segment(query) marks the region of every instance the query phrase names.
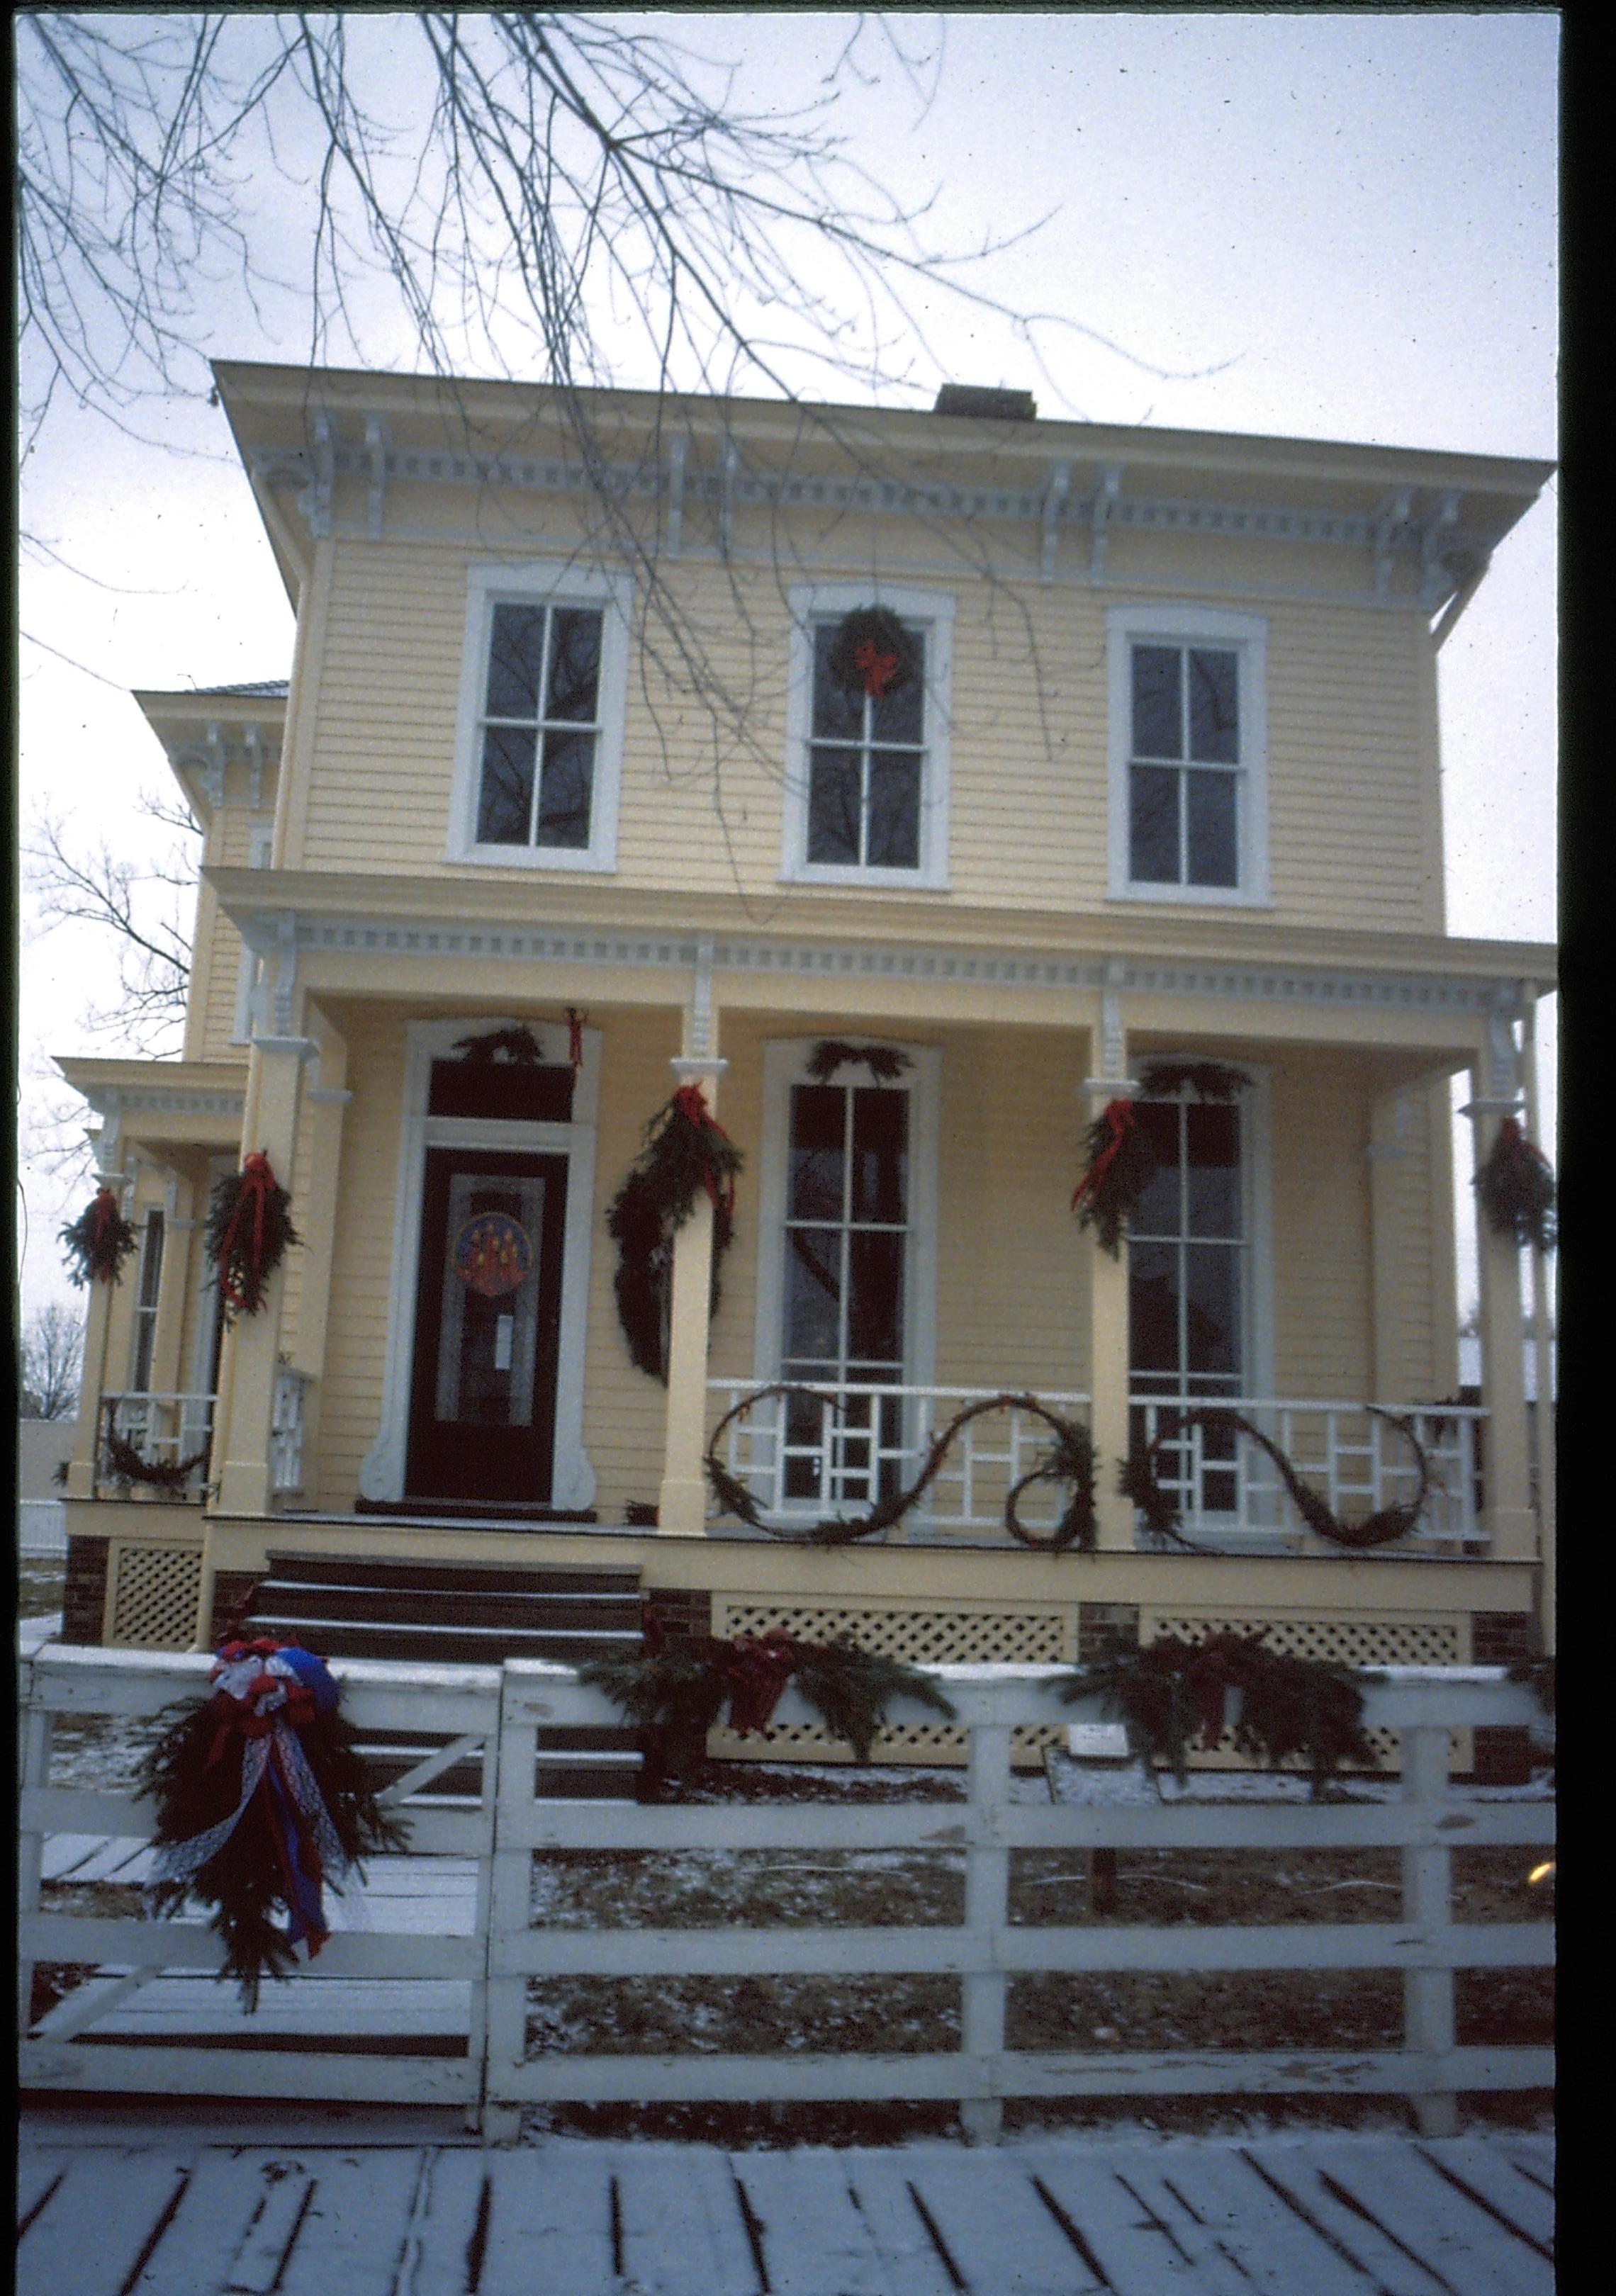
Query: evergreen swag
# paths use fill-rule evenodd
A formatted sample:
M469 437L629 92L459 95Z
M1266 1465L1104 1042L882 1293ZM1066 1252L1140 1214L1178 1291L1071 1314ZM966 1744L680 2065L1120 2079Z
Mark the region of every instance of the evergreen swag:
M865 694L878 701L902 692L916 675L917 650L914 637L890 608L872 607L850 611L839 625L827 658L831 676L847 692Z
M1020 1408L1043 1421L1054 1439L1044 1457L1010 1488L1003 1505L1005 1526L1021 1545L1038 1551L1092 1550L1096 1538L1095 1453L1087 1428L1061 1417L1029 1394L1004 1393L966 1405L935 1435L914 1483L876 1501L863 1517L825 1517L810 1525L770 1523L759 1509L746 1483L728 1472L718 1454L721 1439L729 1423L767 1399L801 1398L822 1408L827 1398L821 1391L787 1382L775 1382L746 1395L720 1419L713 1431L703 1465L721 1513L735 1515L750 1527L791 1543L836 1547L888 1530L913 1509L937 1475L956 1435L975 1417L1004 1408ZM1040 1480L1069 1485L1071 1495L1060 1521L1046 1534L1029 1528L1020 1519L1019 1504L1023 1493Z
M882 1083L894 1081L912 1066L910 1056L897 1047L880 1046L858 1046L838 1040L822 1040L815 1046L808 1062L807 1074L817 1083L828 1084L844 1065L862 1065L867 1068L874 1081Z
M1185 1091L1192 1091L1201 1102L1228 1103L1248 1087L1250 1078L1241 1071L1212 1061L1187 1062L1151 1062L1144 1067L1142 1081L1144 1096L1151 1099L1174 1097Z
M761 1636L667 1638L647 1612L642 1652L633 1660L604 1659L587 1661L578 1669L581 1680L604 1692L641 1731L644 1761L642 1792L655 1800L668 1779L681 1783L693 1776L704 1759L707 1734L728 1710L729 1726L741 1734L766 1731L782 1693L792 1679L833 1734L850 1745L857 1762L865 1763L893 1700L910 1697L951 1721L956 1710L930 1677L893 1658L863 1651L843 1638L824 1645L800 1642L777 1628Z
M1088 1162L1070 1201L1080 1226L1094 1226L1102 1247L1113 1258L1119 1257L1123 1226L1132 1217L1156 1169L1156 1159L1136 1119L1134 1103L1121 1096L1112 1101L1087 1128L1084 1144Z
M638 1369L667 1384L666 1321L670 1286L674 1234L691 1216L702 1190L713 1205L711 1309L716 1314L721 1297L721 1261L733 1239L735 1179L744 1167L742 1153L710 1115L699 1085L684 1085L646 1127L644 1146L607 1213L607 1226L619 1250L614 1286L620 1322L632 1359Z
M149 1460L119 1433L111 1417L116 1405L109 1406L109 1419L103 1447L107 1480L125 1487L136 1482L176 1494L185 1488L193 1474L209 1462L210 1446L205 1444L190 1456L167 1463Z
M1366 1405L1371 1415L1386 1419L1402 1433L1413 1451L1418 1481L1412 1501L1382 1508L1353 1523L1335 1517L1322 1496L1301 1479L1285 1453L1259 1428L1242 1414L1217 1407L1172 1411L1169 1423L1148 1447L1136 1442L1122 1469L1118 1487L1143 1513L1148 1530L1185 1546L1177 1509L1161 1487L1156 1474L1163 1448L1178 1443L1195 1424L1215 1431L1236 1431L1251 1439L1273 1460L1286 1490L1309 1531L1335 1545L1358 1551L1380 1546L1409 1535L1415 1527L1431 1488L1428 1456L1407 1418Z
M407 1848L407 1830L378 1807L374 1782L352 1728L337 1711L338 1690L318 1659L267 1639L223 1644L214 1674L225 1678L206 1700L183 1702L159 1718L168 1726L140 1765L139 1792L157 1804L155 1875L145 1892L147 1910L163 1918L179 1914L189 1901L212 1906L209 1926L226 1948L221 1975L234 1979L243 2010L255 2011L264 1975L283 1980L296 1965L295 1943L303 1939L312 1957L325 1938L319 1896L322 1878L335 1883L366 1854ZM280 1660L281 1729L293 1735L322 1800L330 1829L300 1824L293 1864L300 1868L301 1890L289 1873L285 1818L291 1792L282 1757L274 1753L243 1808L242 1792L249 1746L278 1736L275 1713L260 1711L269 1660ZM278 1929L272 1919L278 1906L288 1914L288 1928ZM250 1693L243 1698L225 1685L233 1677Z
M58 1237L64 1250L70 1280L78 1289L94 1281L115 1284L120 1280L122 1262L137 1247L135 1229L121 1213L118 1195L111 1186L103 1186L77 1218L61 1227Z
M222 1176L213 1185L205 1232L205 1250L214 1266L226 1319L234 1321L237 1313L256 1314L263 1306L267 1278L280 1266L288 1247L302 1242L290 1223L290 1193L277 1184L266 1153L250 1153L239 1172Z
M1363 1733L1361 1685L1350 1669L1267 1649L1262 1629L1250 1636L1220 1631L1196 1644L1169 1636L1081 1669L1058 1683L1058 1694L1067 1705L1098 1693L1108 1711L1123 1722L1135 1753L1153 1766L1168 1766L1182 1782L1193 1740L1210 1749L1231 1727L1236 1750L1274 1769L1293 1758L1306 1760L1316 1798L1333 1771L1346 1763L1372 1769L1376 1759Z
M1517 1119L1507 1117L1501 1123L1494 1146L1473 1182L1483 1209L1495 1233L1513 1236L1518 1245L1547 1252L1557 1242L1556 1186L1551 1166L1538 1147L1526 1137Z

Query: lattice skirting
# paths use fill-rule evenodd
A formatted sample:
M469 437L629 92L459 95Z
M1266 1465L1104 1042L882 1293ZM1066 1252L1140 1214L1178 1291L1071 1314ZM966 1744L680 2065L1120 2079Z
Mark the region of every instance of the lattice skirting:
M201 1554L199 1547L114 1543L111 1553L106 1637L110 1644L157 1649L189 1650L195 1637L201 1574Z

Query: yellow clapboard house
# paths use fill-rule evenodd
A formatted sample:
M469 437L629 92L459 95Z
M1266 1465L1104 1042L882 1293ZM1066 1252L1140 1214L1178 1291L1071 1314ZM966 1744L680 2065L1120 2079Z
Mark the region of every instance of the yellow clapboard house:
M100 1119L99 1159L141 1241L118 1287L93 1287L85 1401L69 1488L70 1635L121 1644L198 1644L278 1557L630 1573L674 1624L839 1633L920 1660L1070 1660L1103 1636L1266 1620L1280 1646L1361 1660L1462 1661L1513 1652L1546 1611L1551 1521L1531 1465L1518 1251L1481 1224L1482 1394L1458 1400L1449 1079L1464 1075L1478 1156L1522 1098L1534 999L1554 984L1553 950L1444 932L1436 652L1548 467L1496 457L1038 421L1019 393L945 392L936 413L819 407L221 365L219 392L298 619L286 683L138 697L207 838L184 1057L61 1063ZM659 1109L693 1083L745 1160L714 1314L707 1197L676 1233L661 1298L667 1384L635 1365L619 1313L608 1214ZM267 1152L300 1234L257 1315L225 1323L202 1246L210 1186ZM1089 1125L1122 1101L1156 1168L1115 1258L1072 1214ZM1013 1537L1005 1500L1036 1542L1062 1514L1045 1412L1089 1431L1097 1467L1093 1538L1060 1548ZM803 1534L905 1489L954 1415L994 1395L1023 1397L962 1427L920 1502L882 1533L825 1546ZM1309 1529L1257 1428L1346 1526L1425 1492L1405 1536L1359 1548ZM182 1489L111 1478L108 1428L153 1463L195 1462ZM1144 1449L1178 1529L1153 1531L1118 1475ZM849 668L873 609L896 619L901 669ZM726 1414L718 1450L758 1520L717 1513L702 1457Z

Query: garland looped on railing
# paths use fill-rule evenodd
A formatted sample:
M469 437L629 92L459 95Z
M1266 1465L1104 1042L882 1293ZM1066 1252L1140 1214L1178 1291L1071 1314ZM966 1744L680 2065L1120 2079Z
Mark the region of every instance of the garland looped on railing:
M103 1185L77 1218L60 1228L58 1236L64 1250L70 1281L79 1289L94 1281L115 1284L120 1280L122 1262L135 1249L137 1240L134 1227L122 1215L117 1193L109 1185Z
M857 1761L866 1762L893 1698L911 1697L949 1721L956 1711L931 1678L898 1660L862 1650L843 1639L824 1645L799 1641L777 1628L760 1636L667 1638L651 1613L645 1613L642 1650L635 1658L591 1660L577 1669L580 1680L605 1692L643 1733L642 1795L655 1800L666 1781L688 1779L704 1759L706 1737L727 1707L730 1726L741 1735L766 1732L786 1685L792 1679L833 1734L851 1745Z
M176 1494L184 1489L195 1472L207 1464L210 1453L210 1443L188 1456L168 1463L149 1460L118 1431L113 1422L117 1406L114 1401L107 1406L108 1421L103 1443L106 1480L123 1486L139 1483Z
M733 1239L736 1177L743 1168L742 1154L710 1113L699 1084L684 1085L646 1126L644 1147L607 1213L607 1226L619 1250L614 1285L619 1319L635 1366L667 1384L665 1320L670 1289L674 1233L689 1219L703 1191L713 1206L710 1312L716 1314L721 1299L720 1263Z
M258 1151L247 1156L239 1173L223 1175L213 1185L205 1234L205 1250L217 1267L217 1278L226 1319L234 1321L238 1313L255 1314L264 1306L266 1282L280 1265L288 1248L302 1242L290 1222L290 1193L277 1183L267 1154Z
M1135 1447L1122 1470L1118 1488L1140 1508L1150 1531L1197 1552L1210 1551L1183 1538L1178 1512L1159 1484L1156 1469L1161 1451L1195 1424L1215 1431L1236 1431L1253 1440L1275 1464L1286 1490L1308 1529L1322 1538L1348 1549L1363 1550L1386 1545L1409 1535L1415 1527L1429 1494L1431 1479L1428 1457L1410 1419L1371 1405L1364 1406L1368 1414L1389 1421L1405 1437L1414 1455L1419 1485L1412 1501L1380 1509L1355 1523L1337 1519L1320 1495L1302 1480L1284 1451L1259 1428L1240 1413L1214 1406L1172 1410L1173 1426L1158 1434L1149 1447Z
M824 1518L809 1527L772 1525L761 1513L745 1483L729 1472L718 1456L719 1439L730 1423L769 1398L804 1398L821 1408L830 1400L840 1412L842 1406L810 1387L777 1382L758 1389L733 1406L714 1428L704 1463L710 1484L723 1513L734 1514L752 1528L790 1543L828 1547L847 1545L890 1529L914 1507L938 1474L955 1437L977 1416L1003 1408L1021 1408L1043 1421L1054 1438L1049 1453L1009 1488L1004 1505L1005 1525L1020 1543L1037 1551L1092 1550L1096 1538L1094 1448L1087 1428L1061 1417L1029 1394L1002 1393L965 1405L933 1438L913 1484L876 1503L862 1518ZM1073 1494L1060 1521L1045 1535L1028 1529L1021 1521L1017 1505L1023 1493L1038 1480L1070 1484Z
M1517 1119L1504 1118L1492 1150L1472 1182L1494 1233L1513 1237L1518 1245L1547 1252L1557 1242L1556 1185L1552 1168L1540 1150L1526 1136Z
M1266 1628L1253 1635L1216 1632L1197 1644L1166 1636L1138 1650L1124 1652L1062 1677L1054 1686L1068 1705L1095 1695L1125 1724L1134 1752L1151 1765L1169 1765L1182 1782L1193 1738L1210 1749L1231 1728L1236 1750L1276 1769L1292 1757L1305 1758L1317 1797L1333 1770L1347 1762L1373 1769L1376 1759L1364 1734L1361 1677L1345 1666L1273 1652L1265 1645Z

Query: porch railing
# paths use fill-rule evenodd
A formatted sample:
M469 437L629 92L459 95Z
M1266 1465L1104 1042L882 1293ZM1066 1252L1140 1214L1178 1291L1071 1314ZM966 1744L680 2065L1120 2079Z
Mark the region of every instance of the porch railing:
M200 1498L207 1483L217 1397L206 1391L127 1391L102 1396L103 1426L134 1449L149 1466L173 1470L189 1459L197 1461L179 1487L154 1484L142 1487L169 1496ZM118 1484L109 1459L102 1461L100 1481Z
M720 1456L729 1472L746 1486L763 1518L785 1525L834 1515L855 1517L915 1480L938 1432L966 1406L1002 1392L995 1388L803 1382L789 1396L765 1396L725 1428ZM1008 1407L972 1420L961 1429L920 1504L887 1535L898 1541L962 1536L1010 1541L1005 1525L1005 1496L1048 1455L1053 1434L1045 1422L1025 1410ZM1059 1518L1066 1501L1062 1488L1050 1483L1022 1494L1017 1507L1029 1528L1046 1532ZM757 1380L710 1380L715 1423L759 1387ZM1062 1416L1084 1419L1089 1398L1076 1391L1038 1391L1036 1399Z
M309 1382L306 1374L284 1364L277 1367L274 1399L270 1450L273 1490L278 1493L295 1493L302 1488L306 1392Z
M1486 1411L1470 1406L1387 1405L1370 1409L1364 1403L1226 1397L1185 1400L1136 1395L1133 1398L1134 1440L1160 1445L1155 1469L1158 1485L1177 1508L1185 1533L1215 1538L1232 1529L1285 1543L1305 1534L1305 1527L1272 1459L1245 1434L1184 1422L1186 1412L1216 1408L1238 1413L1261 1429L1339 1519L1358 1519L1386 1507L1413 1502L1419 1482L1417 1462L1399 1421L1411 1428L1425 1456L1429 1478L1426 1500L1412 1538L1423 1545L1461 1549L1486 1542L1480 1485L1481 1431Z

